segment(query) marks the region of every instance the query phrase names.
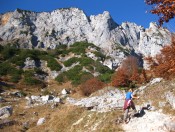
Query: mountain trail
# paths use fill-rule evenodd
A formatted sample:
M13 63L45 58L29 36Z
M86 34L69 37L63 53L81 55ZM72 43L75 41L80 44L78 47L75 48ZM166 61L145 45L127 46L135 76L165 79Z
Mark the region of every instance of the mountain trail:
M124 131L129 132L167 132L172 131L170 132L175 132L175 118L169 115L163 114L162 112L156 111L146 110L142 110L140 116L132 118L130 120L127 124L123 124L122 126Z

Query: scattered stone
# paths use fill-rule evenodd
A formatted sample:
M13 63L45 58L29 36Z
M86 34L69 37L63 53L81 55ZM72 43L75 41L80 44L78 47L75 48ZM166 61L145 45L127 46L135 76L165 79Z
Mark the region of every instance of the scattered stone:
M54 108L58 107L58 103L55 103L51 105L51 108L54 109Z
M33 114L37 116L38 116L38 112L34 112Z
M0 108L0 119L3 119L8 117L11 116L13 111L12 106L7 106Z
M29 121L25 122L22 124L23 129L25 130L29 129Z
M41 105L47 104L54 103L52 104L57 103L61 103L61 101L62 103L61 98L57 97L55 97L52 95L38 96L33 96L33 95L30 97L26 97L25 99L29 100L27 102L27 106L32 107L30 106Z
M5 101L0 95L0 103L5 102Z
M29 97L25 98L29 101L27 101L27 106L29 106L30 107L33 103L33 99L32 101L31 97Z
M58 97L56 98L54 98L53 101L57 103L61 103L61 99Z
M24 112L19 114L21 116L25 116L25 113L27 112Z
M162 81L162 78L154 78L150 83L151 85Z
M170 122L165 122L164 124L166 128L169 132L175 132L175 120Z
M21 98L22 96L23 98L23 96L22 92L18 91L14 91L16 92L11 92L10 95Z
M31 98L33 101L37 101L41 100L40 96L36 96L32 95Z
M150 106L152 107L148 110L152 111L156 111L158 109L154 106Z
M166 100L167 100L174 110L175 108L175 96L172 92L168 91L170 92L166 92L165 95Z
M41 96L42 101L45 102L50 101L48 100L53 100L54 98L54 96L48 95L44 96Z
M0 127L1 129L6 126L11 126L17 123L15 122L17 121L11 120L0 120Z
M66 95L70 93L65 89L64 89L60 92L64 95Z
M159 102L159 106L160 108L165 107L166 103L167 102Z
M124 122L123 121L122 117L118 116L116 120L115 121L116 124L120 124Z
M45 118L40 118L37 123L37 125L43 125L41 124L45 123Z

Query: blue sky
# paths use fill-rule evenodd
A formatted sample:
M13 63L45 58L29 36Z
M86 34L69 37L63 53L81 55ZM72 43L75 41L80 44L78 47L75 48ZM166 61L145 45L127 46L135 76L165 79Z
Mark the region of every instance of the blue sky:
M157 21L158 17L155 15L148 13L145 11L149 11L151 7L146 5L143 0L0 0L0 13L4 13L9 11L13 11L17 8L34 11L40 12L45 11L51 11L59 8L63 8L76 7L82 9L88 16L91 15L96 15L102 13L104 12L102 11L109 11L112 17L116 23L120 24L123 22L127 21L131 22L135 22L136 24L144 26L145 28L149 27L149 23L152 21ZM170 23L163 25L171 29L172 29L174 32L175 28L173 29L174 21L173 22L171 21Z

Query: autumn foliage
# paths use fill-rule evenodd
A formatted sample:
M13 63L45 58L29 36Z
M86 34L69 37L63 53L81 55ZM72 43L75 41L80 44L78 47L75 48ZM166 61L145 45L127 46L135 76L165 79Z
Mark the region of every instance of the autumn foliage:
M164 22L168 22L170 19L174 18L175 14L175 0L145 0L146 4L151 5L153 5L154 6L152 10L150 12L153 14L157 14L159 17L159 23L161 26Z
M112 78L112 85L115 86L130 86L134 85L133 86L137 83L140 83L140 81L145 81L146 79L146 74L144 73L146 72L139 71L138 61L136 57L130 56L126 58L122 63L120 68L118 68L118 69ZM145 74L145 75L143 75L141 74Z
M102 89L105 84L96 78L93 78L88 80L83 84L81 86L81 90L83 94L83 95L88 96L94 92L98 90Z
M170 45L165 46L161 51L161 53L156 55L153 59L153 57L147 57L146 59L148 62L150 66L151 71L153 72L155 76L162 77L166 79L171 79L169 78L175 77L175 36L173 36L172 39L172 44Z

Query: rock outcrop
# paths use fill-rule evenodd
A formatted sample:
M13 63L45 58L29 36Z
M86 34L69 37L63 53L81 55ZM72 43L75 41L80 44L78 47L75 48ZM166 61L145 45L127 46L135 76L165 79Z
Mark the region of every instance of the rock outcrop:
M98 91L102 94L101 96L97 96L89 97L78 100L68 97L70 98L67 98L67 102L71 104L79 106L84 107L92 111L105 112L111 111L111 110L115 109L119 109L123 108L124 100L124 96L125 96L123 92L117 89L113 90L104 90Z
M59 44L65 44L70 45L78 41L85 41L93 43L98 46L102 48L106 54L112 58L112 62L108 60L106 61L106 65L110 65L114 63L119 64L124 57L119 51L126 51L132 53L132 52L143 56L147 56L149 55L153 56L158 53L163 46L170 43L170 32L166 29L160 28L154 23L150 23L150 27L147 29L145 29L141 26L136 25L135 23L125 22L120 25L114 22L108 11L105 11L101 14L94 16L87 17L83 11L77 8L69 8L65 9L61 9L55 10L51 12L42 12L40 13L22 10L18 9L13 12L5 13L7 14L0 15L0 37L3 41L18 40L21 48L31 48L52 49L56 48ZM119 53L120 57L117 57Z

